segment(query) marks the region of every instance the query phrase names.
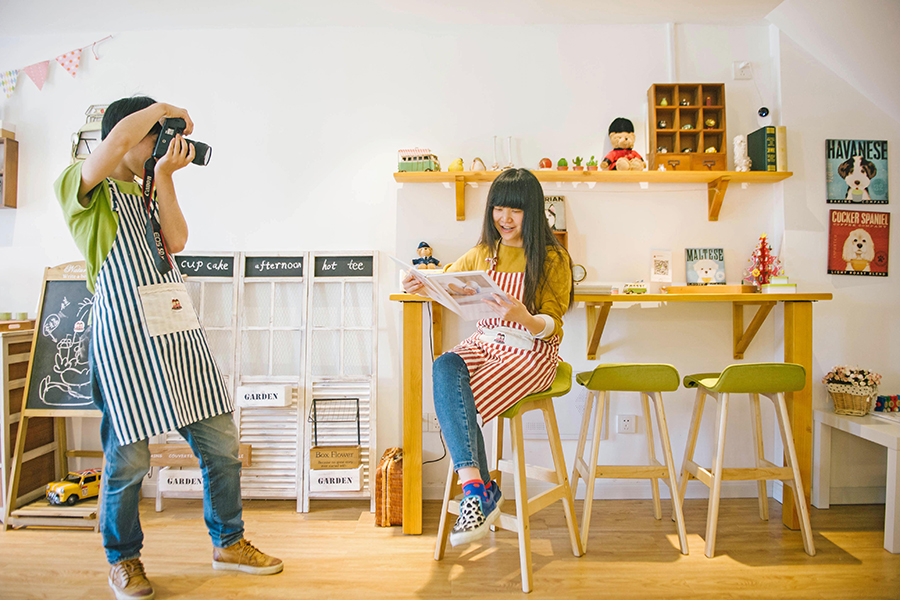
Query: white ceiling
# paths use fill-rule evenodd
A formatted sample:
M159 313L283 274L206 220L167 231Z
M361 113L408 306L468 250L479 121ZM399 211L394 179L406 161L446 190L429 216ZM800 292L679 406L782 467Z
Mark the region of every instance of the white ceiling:
M277 0L117 0L80 0L76 2L57 0L0 0L0 37L80 31L107 31L111 33L134 30L315 26L365 25L468 24L517 25L538 24L693 23L744 24L763 20L783 0L639 0L632 2L605 0L306 0L299 1Z

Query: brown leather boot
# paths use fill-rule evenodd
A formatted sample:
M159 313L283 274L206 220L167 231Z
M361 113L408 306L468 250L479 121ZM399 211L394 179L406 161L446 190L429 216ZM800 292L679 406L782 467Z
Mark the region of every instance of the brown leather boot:
M213 556L213 568L219 570L234 570L256 575L266 575L280 573L283 569L283 562L279 559L262 553L245 539L241 539L240 541L226 548L220 548L214 547Z
M111 566L109 577L109 584L118 600L149 600L155 598L155 593L145 574L144 568L139 557L128 560L122 561Z

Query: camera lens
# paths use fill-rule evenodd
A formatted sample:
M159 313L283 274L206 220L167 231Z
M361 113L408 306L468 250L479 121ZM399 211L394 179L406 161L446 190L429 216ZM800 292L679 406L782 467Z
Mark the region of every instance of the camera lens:
M759 108L758 113L759 117L763 117L764 118L768 116L770 111L767 107L763 107Z

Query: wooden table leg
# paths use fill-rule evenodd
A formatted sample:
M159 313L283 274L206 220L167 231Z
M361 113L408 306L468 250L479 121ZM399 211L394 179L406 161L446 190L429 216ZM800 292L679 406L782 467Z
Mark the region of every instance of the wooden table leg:
M403 330L402 353L403 443L403 534L422 534L422 387L423 335L422 321L423 317L422 302L403 302L402 314Z
M784 361L802 365L806 371L806 384L803 390L786 394L786 400L805 496L804 501L809 505L812 463L812 428L813 414L812 405L813 385L812 381L813 363L812 340L812 301L785 301L784 306ZM795 499L792 490L786 486L783 489L783 524L791 529L799 529L799 522L794 505Z

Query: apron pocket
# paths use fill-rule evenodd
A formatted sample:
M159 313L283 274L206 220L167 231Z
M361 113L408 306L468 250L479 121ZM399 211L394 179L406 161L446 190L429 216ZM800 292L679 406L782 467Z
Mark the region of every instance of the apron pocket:
M532 350L535 338L527 331L501 326L496 327L484 328L478 339L482 343L499 345L524 350Z
M188 293L183 283L162 283L148 286L142 286L138 288L142 303L144 324L150 336L155 337L172 333L200 329L199 321L194 310Z

